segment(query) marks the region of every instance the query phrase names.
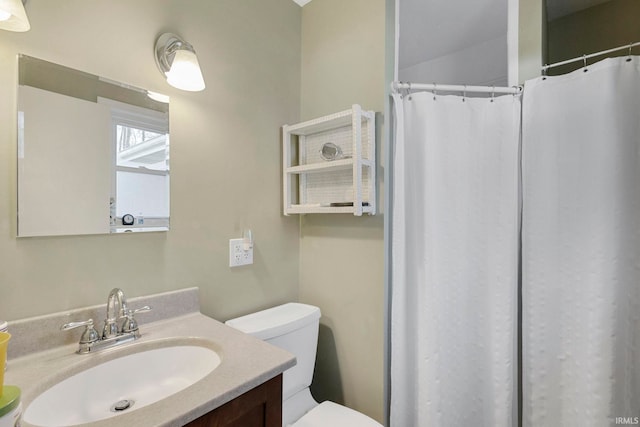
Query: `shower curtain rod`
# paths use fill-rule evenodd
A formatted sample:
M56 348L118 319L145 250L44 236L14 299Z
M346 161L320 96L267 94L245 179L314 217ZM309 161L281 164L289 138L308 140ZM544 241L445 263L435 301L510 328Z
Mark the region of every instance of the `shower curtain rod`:
M417 84L406 82L395 81L391 83L391 91L398 94L401 90L413 91L414 90L425 91L423 90L436 92L438 91L449 92L476 93L509 94L518 94L522 92L522 87L518 86L510 87L486 86L455 85L437 84Z
M547 65L541 67L543 74L549 69L555 67L568 64L575 62L581 61L585 61L585 67L586 65L586 60L594 57L608 54L614 52L626 49L629 49L629 55L631 55L631 49L636 46L640 46L640 42L636 42L628 45L618 47L594 53L588 55L584 55L581 57L577 57L572 59L559 62Z

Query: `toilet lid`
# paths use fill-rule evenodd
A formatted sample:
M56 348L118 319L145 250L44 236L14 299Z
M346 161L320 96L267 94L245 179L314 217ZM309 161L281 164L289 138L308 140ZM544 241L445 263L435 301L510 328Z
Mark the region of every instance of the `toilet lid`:
M329 426L336 427L382 427L382 425L365 415L361 413L330 401L325 401L314 408L294 423L292 427L325 427Z

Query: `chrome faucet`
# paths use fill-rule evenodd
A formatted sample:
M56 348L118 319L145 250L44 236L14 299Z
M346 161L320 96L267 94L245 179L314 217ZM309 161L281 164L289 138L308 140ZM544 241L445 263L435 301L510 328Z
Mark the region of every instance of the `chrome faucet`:
M151 309L148 305L135 310L128 310L124 292L119 288L113 288L109 294L106 310L106 317L103 328L102 335L98 334L93 325L93 319L80 322L73 322L62 325L61 329L65 331L83 326L86 328L80 339L78 353L84 354L126 343L140 338L140 334L138 324L134 316L138 313L149 312Z
M119 288L114 288L109 293L106 311L106 317L104 324L102 335L102 339L107 339L118 335L122 330L118 323L119 319L123 319L127 314L127 308L126 299L123 291Z

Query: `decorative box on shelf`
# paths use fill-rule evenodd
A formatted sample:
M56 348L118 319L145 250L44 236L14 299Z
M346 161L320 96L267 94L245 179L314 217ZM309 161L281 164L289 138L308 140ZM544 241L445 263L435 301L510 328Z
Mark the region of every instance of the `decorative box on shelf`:
M376 213L375 113L374 111L363 111L357 103L351 109L293 125L283 125L283 194L285 215L316 213L350 213L359 217L364 213L371 215Z

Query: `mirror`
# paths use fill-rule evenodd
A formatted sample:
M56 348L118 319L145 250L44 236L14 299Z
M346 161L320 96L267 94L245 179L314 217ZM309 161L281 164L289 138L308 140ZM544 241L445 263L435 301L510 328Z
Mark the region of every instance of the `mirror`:
M74 235L169 230L169 104L150 98L158 94L25 55L19 55L18 116L18 237L37 236Z

